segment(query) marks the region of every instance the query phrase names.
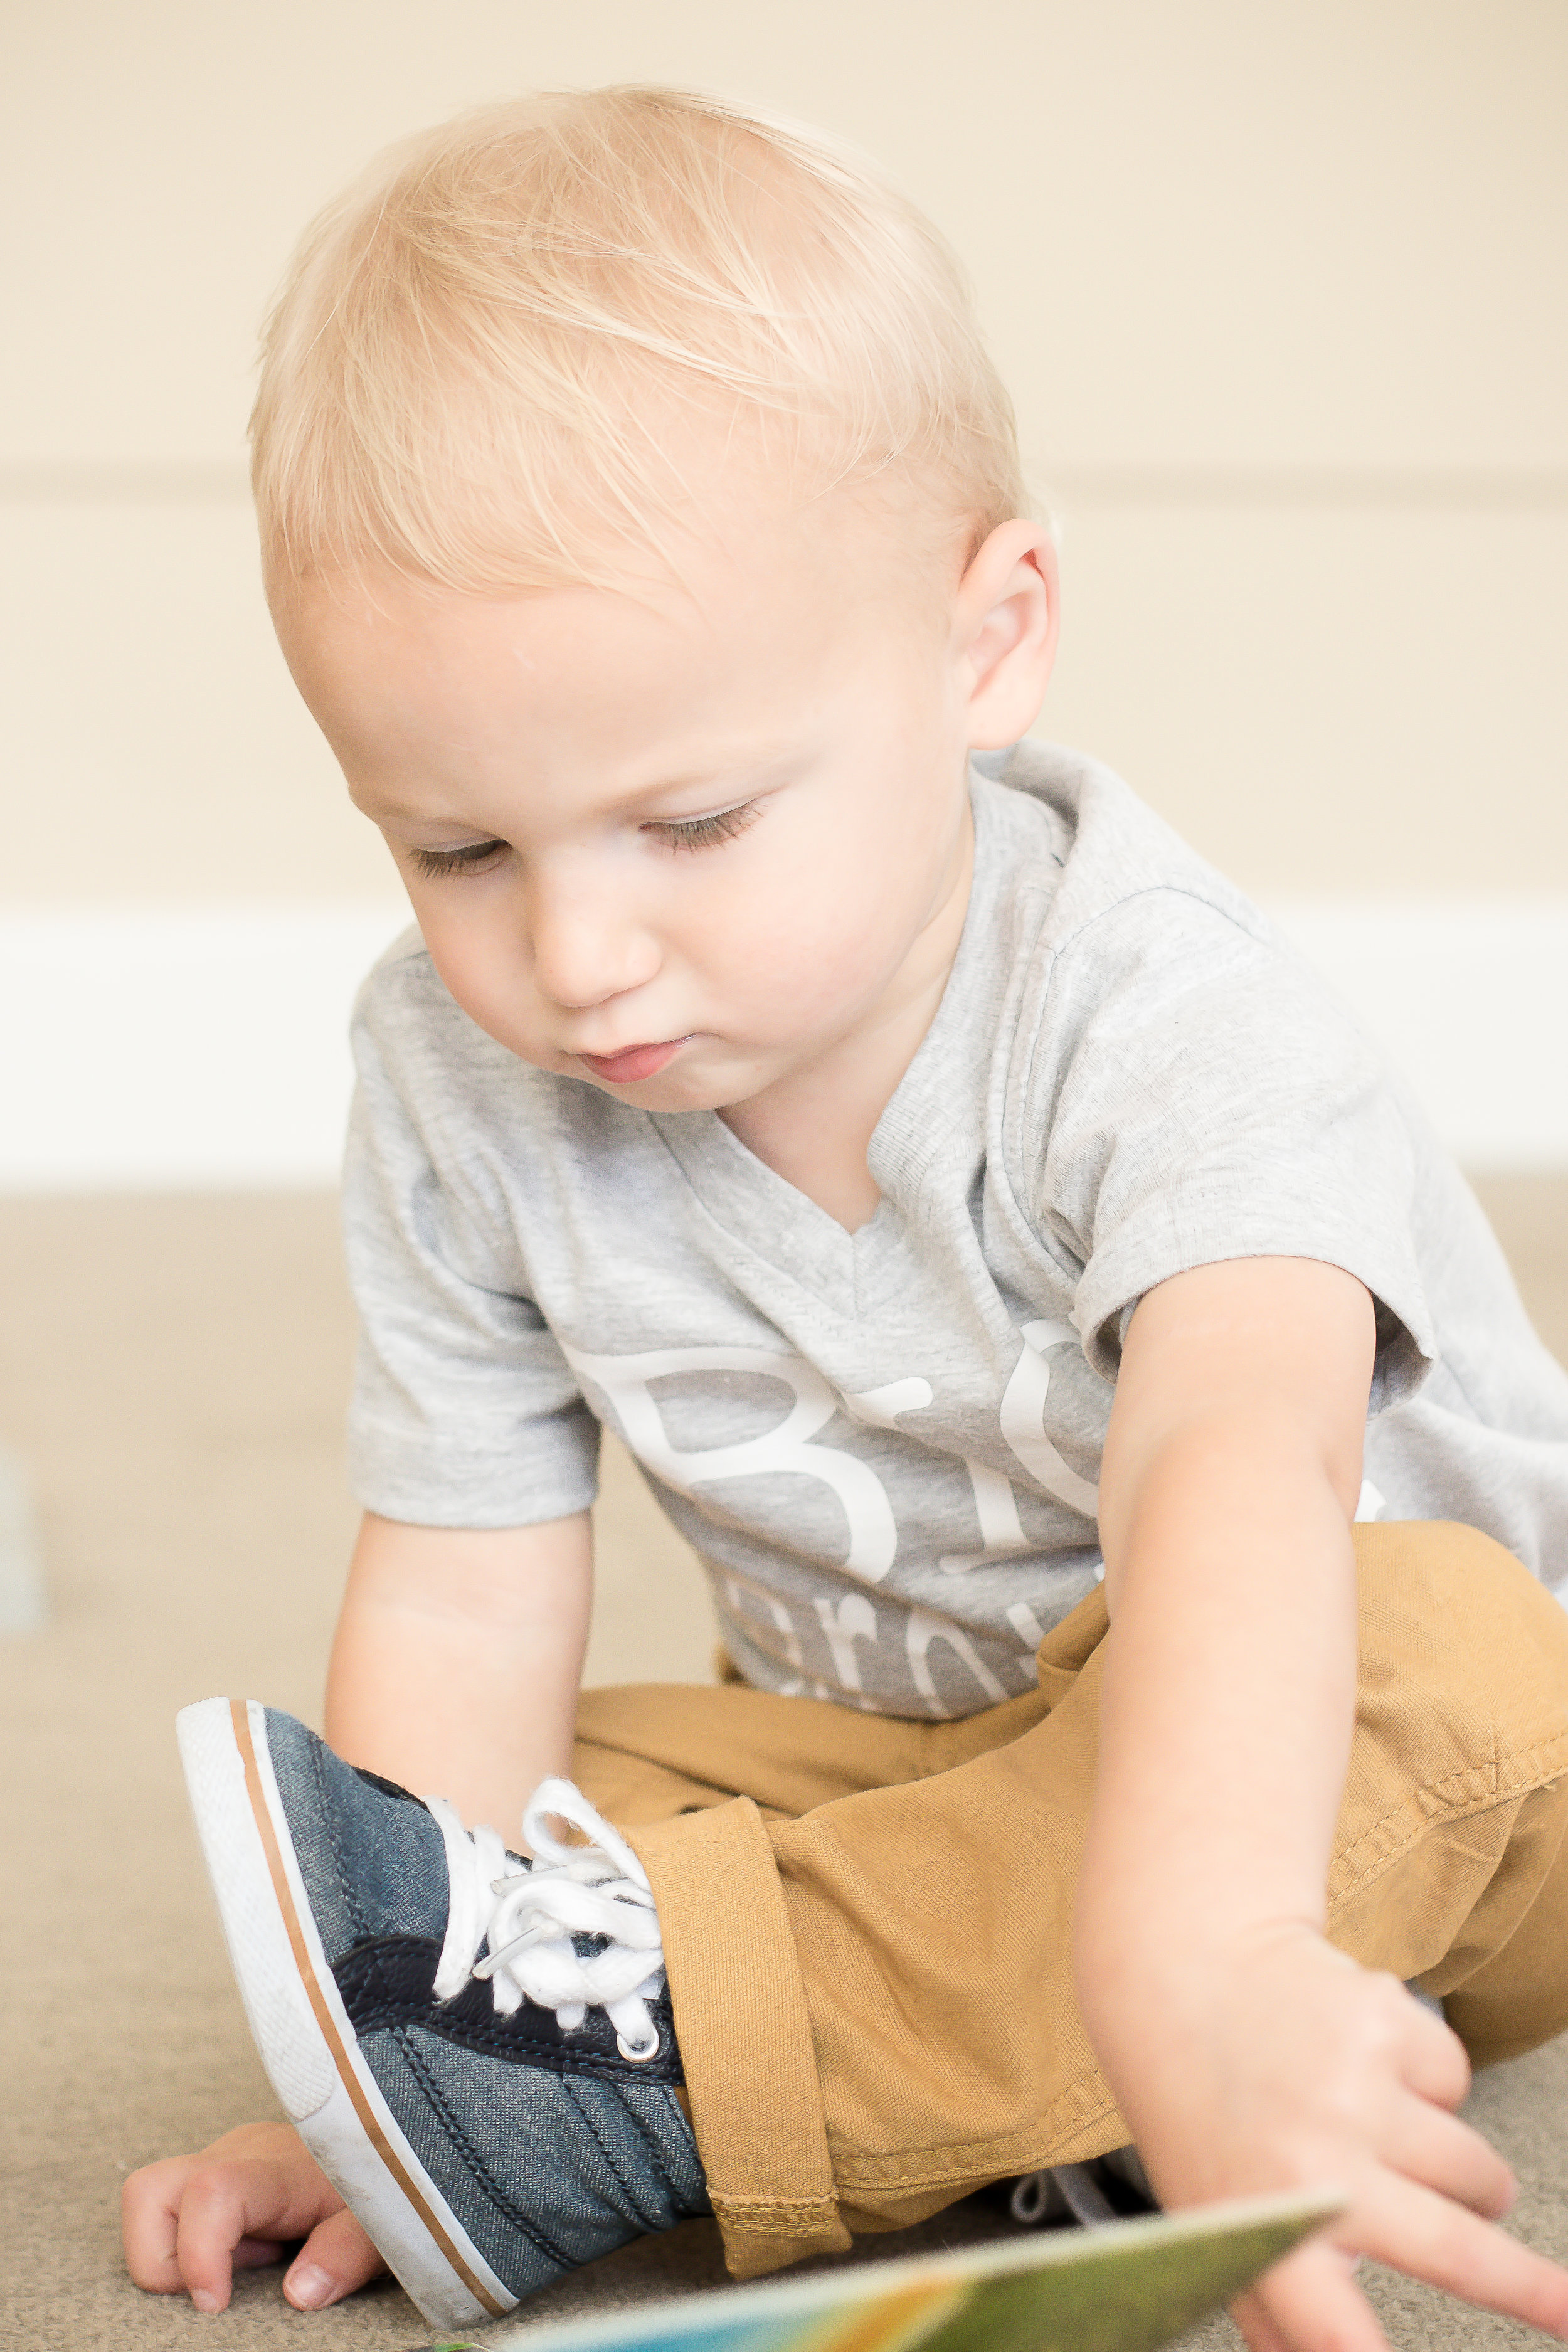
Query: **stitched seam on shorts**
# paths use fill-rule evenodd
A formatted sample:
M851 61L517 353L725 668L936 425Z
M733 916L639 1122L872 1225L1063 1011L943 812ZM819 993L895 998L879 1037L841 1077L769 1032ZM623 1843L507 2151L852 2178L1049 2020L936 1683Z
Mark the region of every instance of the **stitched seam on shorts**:
M791 2199L714 2194L710 2200L714 2216L721 2221L734 2221L780 2235L819 2235L824 2221L838 2225L837 2198L827 2196L805 2199Z
M1038 2121L1008 2134L873 2158L847 2156L829 2139L835 2179L840 2194L858 2187L918 2189L951 2180L980 2180L991 2168L994 2178L1011 2169L1032 2169L1054 2160L1050 2151L1116 2111L1116 2102L1096 2070L1077 2077ZM1090 2101L1084 2098L1086 2090L1098 2095Z
M1416 1787L1334 1859L1331 1873L1335 1887L1331 1903L1331 1917L1436 1826L1487 1812L1552 1784L1568 1769L1568 1734L1558 1734L1553 1739L1513 1758L1506 1770L1495 1756L1489 1765L1476 1765L1439 1781ZM1479 1777L1484 1784L1480 1791L1462 1800L1458 1792L1473 1787ZM1387 1843L1390 1832L1405 1822L1405 1834ZM1411 1808L1426 1808L1412 1821ZM1555 1758L1554 1769L1546 1769L1545 1759Z

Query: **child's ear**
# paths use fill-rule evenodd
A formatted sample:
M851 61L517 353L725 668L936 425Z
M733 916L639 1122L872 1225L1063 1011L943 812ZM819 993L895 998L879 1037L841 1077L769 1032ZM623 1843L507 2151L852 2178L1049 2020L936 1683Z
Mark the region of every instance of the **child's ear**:
M954 650L961 664L961 681L967 679L968 743L974 750L1003 748L1022 737L1037 714L1053 667L1058 630L1058 583L1054 541L1047 525L1017 519L996 527L973 554L959 584L954 617Z

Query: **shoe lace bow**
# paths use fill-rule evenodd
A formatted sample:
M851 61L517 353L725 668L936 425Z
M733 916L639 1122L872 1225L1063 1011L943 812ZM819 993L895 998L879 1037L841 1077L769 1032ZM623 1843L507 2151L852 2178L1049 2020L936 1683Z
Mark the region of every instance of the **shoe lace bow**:
M647 2005L662 1988L665 1973L660 1928L647 1879L633 1851L571 1782L554 1777L540 1784L525 1810L522 1836L535 1856L531 1865L509 1853L498 1832L485 1824L468 1832L452 1804L438 1797L422 1801L443 1831L449 1877L448 1923L433 1988L437 2000L451 2000L471 1978L490 1980L495 2011L511 2015L525 1999L553 2011L563 2032L580 2029L589 2007L602 2007L616 2032L618 2051L628 2062L646 2063L658 2054L661 2037ZM564 1820L589 1839L585 1845L565 1845L549 1827L551 1816ZM598 1948L580 1956L575 1937L598 1938Z

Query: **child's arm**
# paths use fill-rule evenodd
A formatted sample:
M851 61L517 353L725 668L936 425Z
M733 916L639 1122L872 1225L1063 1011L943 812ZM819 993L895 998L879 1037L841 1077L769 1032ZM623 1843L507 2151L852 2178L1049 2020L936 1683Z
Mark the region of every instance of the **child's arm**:
M329 1743L346 1758L425 1795L448 1796L469 1823L487 1819L516 1846L524 1802L543 1778L571 1771L573 1723L592 1595L591 1536L588 1514L514 1530L446 1530L401 1525L367 1516L351 1569L330 1664L325 1728ZM189 2292L201 2309L226 2308L234 2269L273 2260L290 2239L305 2240L284 2281L289 2302L316 2308L352 2292L383 2266L374 2246L294 2133L279 2122L242 2126L200 2152L147 2166L126 2179L121 2204L126 2260L132 2280L153 2292Z
M1510 2204L1514 2183L1500 2158L1453 2114L1469 2083L1458 2040L1389 1978L1357 1969L1324 1940L1325 1881L1354 1723L1357 1626L1351 1535L1373 1351L1372 1301L1349 1275L1312 1261L1260 1259L1208 1266L1169 1281L1144 1297L1128 1331L1103 1465L1101 1527L1112 1631L1107 1643L1100 1763L1079 1896L1078 1972L1085 2021L1163 2200L1174 2205L1310 2182L1341 2188L1351 2200L1343 2223L1279 2266L1237 2312L1254 2352L1363 2352L1384 2340L1351 2276L1351 2257L1363 2252L1541 2327L1568 2329L1568 2277L1488 2225Z
M399 1524L366 1514L349 1573L329 1668L323 1735L337 1753L423 1795L447 1796L469 1825L487 1821L516 1846L525 1801L546 1776L571 1773L574 1717L593 1597L590 1517L584 1513L522 1528L454 1530Z

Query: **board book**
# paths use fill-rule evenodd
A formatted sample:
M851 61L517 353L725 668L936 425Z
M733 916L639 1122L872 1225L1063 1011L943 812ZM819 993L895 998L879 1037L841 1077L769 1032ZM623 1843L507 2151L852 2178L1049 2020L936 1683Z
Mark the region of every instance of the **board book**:
M1302 2238L1342 2210L1335 2195L1297 2195L1206 2206L1178 2214L1115 2221L1092 2230L1046 2229L957 2251L828 2268L805 2277L654 2302L584 2321L499 2324L478 2336L445 2336L419 2351L518 2352L1151 2352L1225 2303Z

